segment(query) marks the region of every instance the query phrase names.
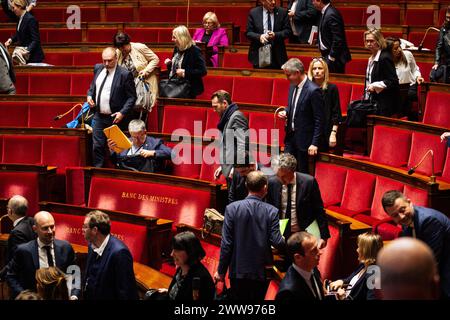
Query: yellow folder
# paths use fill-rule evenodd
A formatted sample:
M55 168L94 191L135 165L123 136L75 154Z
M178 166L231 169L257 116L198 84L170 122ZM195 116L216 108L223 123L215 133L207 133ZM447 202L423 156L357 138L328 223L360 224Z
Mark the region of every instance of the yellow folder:
M118 145L114 148L114 152L119 153L130 148L131 148L132 144L125 134L123 133L117 125L113 125L103 130L107 138L112 140Z

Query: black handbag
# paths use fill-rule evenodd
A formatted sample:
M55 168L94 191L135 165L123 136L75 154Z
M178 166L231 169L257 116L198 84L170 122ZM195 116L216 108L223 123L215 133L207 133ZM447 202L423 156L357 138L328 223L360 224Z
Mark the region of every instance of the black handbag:
M347 116L346 123L347 127L354 128L365 128L367 123L367 115L377 114L378 111L377 102L370 98L368 99L364 99L351 101L348 106L347 111Z
M191 91L191 86L188 80L184 79L180 79L173 76L172 78L161 80L159 86L159 97L176 98L189 98Z

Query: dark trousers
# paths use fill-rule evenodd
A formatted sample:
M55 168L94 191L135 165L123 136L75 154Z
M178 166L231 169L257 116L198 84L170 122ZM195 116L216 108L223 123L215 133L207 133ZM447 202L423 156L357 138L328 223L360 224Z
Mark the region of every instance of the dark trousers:
M263 301L265 297L268 286L268 281L262 281L246 279L230 279L231 295L232 300L244 300Z
M303 150L303 148L301 148L296 144L294 135L296 134L295 132L291 132L286 135L285 142L285 150L284 148L285 153L288 153L292 155L296 158L297 162L297 171L302 173L306 173L309 174L308 161L309 161L308 150Z
M345 72L345 64L336 59L339 57L332 57L335 58L335 61L333 61L329 60L328 55L329 55L329 51L321 51L321 54L328 66L329 72L332 73L337 73L344 74Z
M104 163L105 149L107 145L107 140L103 130L113 124L113 118L109 115L103 115L97 112L94 117L94 124L92 137L93 141L93 167L102 167Z

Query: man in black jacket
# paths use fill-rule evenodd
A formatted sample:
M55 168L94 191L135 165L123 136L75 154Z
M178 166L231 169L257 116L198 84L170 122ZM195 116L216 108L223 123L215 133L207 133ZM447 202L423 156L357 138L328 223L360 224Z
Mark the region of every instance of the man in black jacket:
M330 73L345 73L345 64L351 60L351 55L347 45L343 19L339 11L331 5L330 0L312 0L314 7L321 12L321 17L318 30L318 46L322 55L326 60Z
M267 44L271 44L271 64L264 68L279 69L287 60L287 54L284 42L286 38L288 38L291 33L286 9L276 6L275 0L262 0L262 6L259 6L250 10L248 18L246 36L251 42L248 55L248 60L253 64L254 68L259 68L259 48Z
M311 34L312 26L317 24L319 13L312 4L312 0L290 0L288 4L288 15L290 24L292 31L290 38L290 43L294 43L307 44L309 40Z
M437 81L441 79L441 82L450 83L450 19L450 5L446 9L445 21L441 29L436 47L435 56L435 63L432 68L430 76L431 81ZM437 68L441 66L441 68Z
M10 233L8 240L7 247L7 257L5 266L0 272L0 280L6 276L7 268L8 263L11 261L17 248L21 244L26 243L36 238L36 233L33 231L34 219L31 217L26 216L28 208L28 203L27 199L22 196L18 195L14 195L8 202L7 207L8 218L13 222L13 228Z

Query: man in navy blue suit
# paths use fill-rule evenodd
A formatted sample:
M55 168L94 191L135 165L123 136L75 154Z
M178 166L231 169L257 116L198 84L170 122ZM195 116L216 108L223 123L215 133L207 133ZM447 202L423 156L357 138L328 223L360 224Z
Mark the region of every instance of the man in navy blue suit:
M246 199L229 204L226 208L222 236L220 257L218 269L214 277L219 281L223 281L228 268L232 298L238 300L256 300L260 301L264 299L268 284L265 273L265 266L272 263L271 245L282 250L285 243L280 232L277 208L262 201L267 192L267 179L261 171L252 171L247 175L246 184L249 194Z
M288 269L285 276L281 282L276 298L276 300L281 301L310 300L324 300L324 294L321 277L317 267L319 263L321 253L318 244L318 240L312 235L303 231L297 232L291 235L287 242L287 246L288 252L291 256L293 263Z
M116 49L109 47L104 49L102 54L103 64L96 64L94 68L94 78L87 93L87 101L91 108L95 108L94 124L93 129L93 166L98 167L102 167L104 162L104 156L106 144L106 138L103 129L115 124L120 124L122 130L126 130L127 124L122 122L123 118L131 111L135 104L137 96L133 77L131 73L123 67L117 65L117 60Z
M291 82L286 110L279 113L280 117L286 119L285 152L294 155L297 160L297 168L299 172L308 173L308 155L314 156L318 153L318 148L322 141L324 128L324 101L322 93L318 86L308 79L301 61L296 58L290 58L282 67L287 78Z
M439 266L439 270L442 294L444 298L450 299L450 219L442 213L434 209L423 207L413 205L412 201L400 192L392 189L384 194L382 200L382 204L385 211L396 223L401 225L403 230L401 235L419 239L426 243L432 250Z
M82 229L85 239L90 243L88 253L85 275L83 281L83 295L85 300L137 300L138 296L135 277L133 269L133 258L127 246L121 241L110 234L111 223L108 215L102 211L94 210L86 215Z
M6 279L11 289L13 298L17 296L22 290L36 290L36 285L35 274L37 269L55 266L66 273L68 267L72 265L76 265L76 257L72 246L66 241L55 239L55 222L53 217L49 212L41 211L34 216L35 224L32 229L39 235L37 239L18 246L11 262L8 266L8 270ZM76 299L80 292L79 288L72 288L71 293L71 299Z

